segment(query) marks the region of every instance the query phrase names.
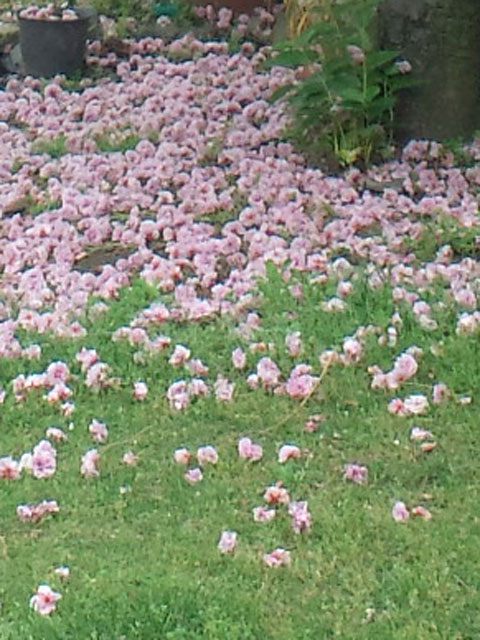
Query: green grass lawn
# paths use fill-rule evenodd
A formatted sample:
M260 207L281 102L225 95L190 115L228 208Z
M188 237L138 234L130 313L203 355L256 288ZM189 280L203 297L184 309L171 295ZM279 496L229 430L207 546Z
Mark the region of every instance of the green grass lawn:
M62 426L68 434L68 442L56 444L59 470L51 479L39 479L23 474L20 480L0 480L0 636L1 640L128 640L259 639L472 640L480 638L478 543L479 528L478 437L478 382L480 378L480 344L477 336L455 335L455 309L449 304L436 315L438 330L423 332L405 307L401 312L404 324L395 347L378 345L378 335L369 335L361 362L351 366L331 364L317 390L304 402L249 388L245 380L263 354L248 352L248 342L236 335L232 321L224 318L202 323L165 323L150 332L170 335L173 346L142 364L133 362L134 348L124 341L111 342L111 334L159 296L155 290L138 281L113 302L105 316L86 322L89 336L75 341L25 334L21 342L42 344L41 361L2 360L0 381L9 393L1 410L0 455L20 456L42 438L48 425ZM389 288L371 291L359 276L344 313L322 312L320 303L335 290L335 282L312 286L304 277L304 300L296 302L278 276L271 271L259 308L262 323L252 339L275 345L269 353L286 376L295 362L311 363L317 376L322 370L317 358L324 349L337 347L361 325L374 324L384 333L394 310ZM236 383L234 402L220 403L212 396L195 399L186 411L172 412L164 394L173 380L189 376L167 363L175 344L184 344L209 367L209 385L220 372ZM14 375L43 370L53 360L64 360L72 370L75 412L68 418L42 399L43 391L29 393L25 402L16 403L9 386ZM264 488L281 480L295 500L307 500L314 521L310 533L294 534L285 507L271 523L254 523L251 508L261 505ZM424 349L416 376L397 392L371 390L367 366L377 363L387 371L396 357L412 344ZM454 396L414 419L390 415L386 407L392 397L419 391L429 396L432 382L444 381ZM121 381L117 387L95 393L85 387L75 353L83 346L94 348ZM203 481L191 487L171 457L176 447L187 446L193 453L202 443L217 446L219 464L205 468ZM39 584L48 584L63 595L55 613L45 618L29 609L29 599ZM33 525L15 518L17 504L57 499L60 511ZM394 522L390 512L396 500L429 508L432 520L411 517L406 523ZM264 446L263 460L251 464L237 457L237 439L246 434ZM79 474L81 456L95 445L101 453L99 478L84 478ZM369 482L362 486L344 481L341 469L346 462L359 462L369 467ZM408 436L413 424L432 430L438 447L426 455ZM263 563L263 554L279 546L291 551L292 566L273 569ZM93 417L106 423L110 432L107 444L94 445L87 428ZM304 351L293 360L284 349L285 334L293 330L301 331ZM220 555L216 545L224 529L239 533L235 554ZM286 441L302 448L302 458L278 464L277 450ZM242 373L233 368L230 353L238 345L247 351L247 369ZM132 383L140 378L148 384L149 394L143 403L131 399ZM326 419L313 434L301 428L310 414L322 412ZM140 457L136 467L122 465L121 456L130 449ZM60 565L70 566L71 577L62 583L53 570ZM456 400L470 394L474 402L463 405ZM441 344L442 353L434 356L429 347Z

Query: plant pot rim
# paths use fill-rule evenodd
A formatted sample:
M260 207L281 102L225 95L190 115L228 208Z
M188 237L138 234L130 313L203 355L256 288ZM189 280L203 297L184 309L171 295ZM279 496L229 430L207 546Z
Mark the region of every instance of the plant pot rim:
M71 9L77 13L77 18L74 20L51 20L44 18L33 18L23 17L19 15L25 9L23 8L19 9L16 13L16 17L19 22L27 22L45 24L56 24L74 24L80 21L81 22L91 19L95 15L96 11L93 7L80 7Z

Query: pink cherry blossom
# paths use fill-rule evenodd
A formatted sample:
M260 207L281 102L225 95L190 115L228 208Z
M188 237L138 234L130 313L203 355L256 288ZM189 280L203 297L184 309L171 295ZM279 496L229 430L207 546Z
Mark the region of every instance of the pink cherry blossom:
M409 512L404 502L396 501L392 509L392 515L393 519L397 522L405 522L409 517Z
M240 457L249 460L253 461L257 461L261 459L263 455L263 450L261 446L253 443L248 437L242 437L238 442L238 452Z
M93 418L89 426L89 432L95 442L101 443L105 443L108 437L108 430L106 424L99 421Z
M174 452L174 461L178 464L188 465L190 461L192 456L188 449L183 447L181 448L177 448Z
M100 455L96 449L90 449L82 456L80 472L84 477L95 477L99 476L99 471L98 467L100 459Z
M348 480L356 484L362 485L367 483L368 477L368 471L367 467L354 463L347 463L344 467L344 472L343 477Z
M233 398L233 395L235 387L235 383L230 382L229 380L219 374L214 385L214 391L216 399L222 402L231 402Z
M0 460L0 478L9 479L18 479L20 475L19 463L10 457L2 457Z
M45 434L47 438L52 439L59 442L64 441L66 441L68 436L65 433L61 428L51 426L47 428Z
M252 509L253 514L253 518L255 522L266 522L270 521L275 518L276 513L275 509L269 509L263 506L259 506Z
M67 566L60 566L56 568L55 567L54 573L62 580L67 580L70 576L70 568Z
M281 374L280 370L276 364L271 358L267 357L262 357L259 361L257 365L257 374L258 378L261 382L266 388L271 388L278 384Z
M135 400L142 401L147 397L148 393L148 389L147 384L141 381L136 381L133 386L133 390L132 395Z
M237 533L234 531L226 530L222 532L220 539L218 543L218 548L221 554L234 553L237 543Z
M123 454L122 461L126 466L136 466L138 463L138 456L132 451L128 451Z
M190 468L192 469L188 469L184 475L185 480L190 484L193 485L199 482L203 479L203 474L200 468Z
M422 506L417 506L412 508L411 513L412 516L419 516L423 518L425 520L430 520L432 517L431 512L427 509Z
M428 439L433 437L433 434L429 431L421 427L415 426L411 428L410 435L410 439L416 441L420 441Z
M30 600L30 607L36 612L43 616L49 615L55 611L57 602L62 596L58 593L54 591L47 585L42 585L37 586L37 590Z
M405 410L410 414L417 415L425 413L429 407L428 399L424 395L420 394L413 394L406 397L404 401Z
M263 558L265 563L270 567L277 568L283 566L287 566L291 564L291 556L290 552L281 547L278 547L268 554L264 554Z
M290 356L295 357L300 353L302 348L301 333L300 331L296 331L288 334L285 339L285 345Z
M433 385L432 394L432 400L434 404L440 404L446 401L451 395L450 391L447 386L443 383L438 383Z
M311 522L312 520L310 512L308 510L308 503L305 501L289 502L288 512L292 520L292 527L295 533L300 534L298 533L309 531L311 527Z
M49 514L58 513L59 509L58 504L55 500L45 500L37 504L18 505L16 510L17 516L20 520L35 523L40 521L44 516Z
M191 352L188 348L182 345L176 345L174 351L169 360L169 363L173 366L179 366L187 362L190 357Z
M207 445L198 448L197 453L197 460L200 465L211 464L217 464L218 460L218 454L215 448L211 445Z
M246 364L246 355L243 350L239 347L238 347L232 351L232 363L235 368L240 370L245 368Z
M279 449L278 456L278 461L283 464L290 459L299 459L301 456L301 452L300 448L294 445L286 444Z
M267 503L272 505L281 504L288 505L290 501L289 492L283 487L281 483L277 483L276 485L270 486L265 490L264 495L264 499Z
M31 461L32 473L36 478L47 478L53 476L56 471L56 452L48 440L42 440L33 448Z

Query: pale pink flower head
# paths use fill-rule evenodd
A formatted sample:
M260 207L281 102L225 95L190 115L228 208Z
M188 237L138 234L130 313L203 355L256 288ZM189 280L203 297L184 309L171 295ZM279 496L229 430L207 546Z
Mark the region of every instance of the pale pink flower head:
M81 364L82 371L85 372L94 364L98 361L98 355L95 349L88 349L84 347L75 355L76 360Z
M99 475L98 464L99 466L100 457L98 451L95 449L90 449L82 456L80 473L85 477L95 477Z
M276 513L275 509L269 509L263 506L259 506L252 509L253 514L253 518L255 522L266 522L270 521L275 518Z
M347 47L347 51L351 57L354 64L358 65L363 63L365 59L365 54L363 50L359 47L356 45L348 45Z
M285 340L285 345L290 356L294 357L298 356L302 348L301 333L300 331L296 331L287 334Z
M174 461L178 464L188 465L191 459L191 454L187 448L183 447L181 448L177 448L174 452Z
M171 384L167 391L167 397L169 404L170 408L175 411L180 411L184 410L189 406L190 400L190 396L188 392L188 386L186 380L181 380Z
M56 452L48 440L41 440L34 448L32 454L32 474L37 478L47 478L53 476L56 470Z
M60 361L52 362L47 368L45 373L48 381L49 385L53 386L60 382L66 382L70 376L69 369L66 363Z
M138 462L138 456L132 451L128 451L126 452L125 452L122 458L122 462L127 466L136 466Z
M343 477L348 480L356 484L360 484L361 485L366 483L368 479L368 471L367 467L353 463L347 463L344 467L344 472Z
M62 580L67 580L70 576L70 568L67 566L60 566L56 568L55 567L54 573Z
M391 372L397 383L403 382L409 379L415 375L418 369L418 364L414 357L408 353L404 353L398 357L395 361L394 366Z
M400 501L396 501L394 505L391 512L393 519L397 522L405 522L409 517L409 512L404 502Z
M419 516L423 518L425 520L430 520L432 517L431 512L427 509L422 506L417 506L413 508L412 507L411 514L413 516Z
M25 470L25 471L29 473L33 473L33 457L32 453L28 452L22 454L19 464L19 471L21 472Z
M49 615L55 611L57 601L62 597L60 593L55 592L47 585L39 585L35 594L30 598L30 606L36 612L43 616Z
M229 380L219 374L215 383L214 384L214 390L215 396L218 401L225 402L231 402L233 398L233 395L235 387L235 383L230 382Z
M173 366L179 366L186 363L189 358L191 354L190 350L186 347L182 345L176 345L174 351L169 360L169 363Z
M308 510L308 503L305 501L297 501L289 504L288 512L292 519L292 526L295 533L302 533L310 530L312 518L310 513Z
M253 443L248 437L244 437L239 440L238 445L238 452L240 457L249 460L253 461L257 461L261 459L263 454L263 450L261 446Z
M410 439L414 441L422 441L428 439L433 438L433 433L423 428L417 426L413 426L410 432Z
M303 425L303 430L312 433L318 430L318 425L326 420L325 414L311 414Z
M281 482L279 482L274 485L267 487L264 493L264 499L267 503L272 505L281 504L288 505L290 501L288 490L283 487Z
M218 549L222 554L233 553L235 550L237 542L237 533L234 531L226 530L222 532L220 539L218 543Z
M433 385L432 396L432 400L434 404L439 404L446 401L450 396L450 391L447 386L443 383L438 383Z
M197 453L197 460L200 465L211 464L217 464L218 460L218 454L215 448L211 445L207 445L198 448Z
M257 365L257 374L258 378L263 384L266 388L270 388L278 384L281 373L280 370L276 364L271 358L267 357L262 357L259 361Z
M61 403L60 409L63 416L67 417L71 415L75 409L75 404L71 402L66 402L62 404Z
M19 463L10 457L2 457L0 460L0 478L9 479L18 479L20 474Z
M99 421L93 418L89 426L89 432L95 442L101 443L105 443L108 437L108 430L106 424Z
M133 386L132 396L135 400L142 401L147 397L148 392L148 388L145 382L140 381L136 381Z
M350 337L346 337L343 343L344 360L345 364L349 364L358 362L361 358L363 353L363 348L360 342L354 338Z
M188 469L184 475L185 480L190 484L193 485L199 482L203 479L203 474L200 468L190 468L192 469Z
M428 410L429 406L427 397L421 394L413 394L405 397L404 404L405 408L409 414L419 415L424 413Z
M301 456L301 452L300 448L294 445L286 444L279 449L278 456L278 462L283 464L290 459L299 459Z
M263 554L264 561L269 567L276 568L283 566L287 566L291 564L291 556L290 552L280 547L278 547L268 554Z
M232 351L232 363L235 368L240 370L245 368L246 364L246 355L244 351L239 347L238 347Z
M45 434L47 438L54 440L59 442L68 440L67 439L67 435L61 428L50 426L52 427L48 427Z
M401 398L393 398L388 405L388 411L393 414L403 417L409 415L409 413L406 408L404 402Z
M285 392L291 397L301 399L310 396L314 391L319 381L319 378L310 374L311 366L301 363L293 368L287 381L285 387Z

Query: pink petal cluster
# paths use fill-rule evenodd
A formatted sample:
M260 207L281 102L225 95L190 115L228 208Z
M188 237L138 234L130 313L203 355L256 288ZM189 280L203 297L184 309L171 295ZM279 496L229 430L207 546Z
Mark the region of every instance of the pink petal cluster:
M90 449L82 456L81 463L80 473L85 477L95 477L99 476L99 471L98 467L100 459L100 455L96 449Z
M408 520L410 514L404 502L400 501L396 501L394 505L391 512L393 519L397 522L404 522Z
M7 456L0 458L0 478L9 479L18 479L20 475L19 463L10 457Z
M311 375L312 367L305 364L299 364L293 368L285 385L285 391L291 398L302 399L308 397L313 393L320 379L316 376Z
M264 561L269 567L276 568L283 566L289 566L291 563L291 556L290 552L281 547L278 547L271 552L263 556Z
M41 440L34 448L32 452L31 463L31 471L34 477L39 478L47 478L53 476L56 471L56 451L48 440Z
M221 533L221 537L218 543L218 548L221 554L234 553L237 543L237 533L234 531L226 530Z
M218 461L218 454L215 448L211 445L207 445L198 448L197 453L197 457L198 463L202 466L206 464L211 464L215 465Z
M274 505L281 504L288 505L290 501L290 497L288 491L282 485L280 482L268 487L267 488L264 493L264 500L269 504Z
M301 452L300 448L295 445L285 444L280 447L278 454L278 459L279 463L283 464L290 459L299 459L301 456Z
M348 480L356 484L362 485L367 483L368 477L368 467L354 463L347 463L344 467L343 477Z
M242 437L238 442L238 452L240 457L249 460L253 461L257 461L261 459L263 455L263 450L261 445L256 444L252 443L251 439L247 437Z
M95 442L101 443L105 443L108 437L108 430L106 424L95 419L93 419L89 426L89 432Z
M404 353L397 358L391 371L384 373L377 367L371 367L370 371L374 374L371 386L373 388L380 388L392 390L396 390L405 382L413 377L416 373L418 369L418 364L414 357L408 353Z
M177 448L174 452L174 461L178 464L188 465L190 461L192 456L188 449L183 447L181 448Z
M310 513L308 510L308 501L297 501L289 503L288 512L291 517L292 523L292 527L295 533L299 534L310 530L312 518Z
M202 480L203 478L203 474L201 469L197 467L198 468L193 468L189 469L185 472L184 477L187 482L192 485L196 484Z
M259 506L252 509L253 514L253 518L255 522L268 522L274 519L276 515L275 509L269 509L263 506Z
M148 388L145 382L140 381L136 381L133 386L132 396L135 400L142 401L147 397L148 393Z
M302 349L301 332L299 331L288 333L285 339L285 345L290 356L294 357L298 356Z
M57 601L62 597L61 594L54 591L47 585L42 585L37 586L37 590L30 600L30 607L37 613L43 616L49 615L55 611Z
M36 504L31 504L19 505L16 510L17 516L22 521L34 522L35 523L40 521L44 516L49 514L58 513L59 509L58 504L55 500L45 500Z

